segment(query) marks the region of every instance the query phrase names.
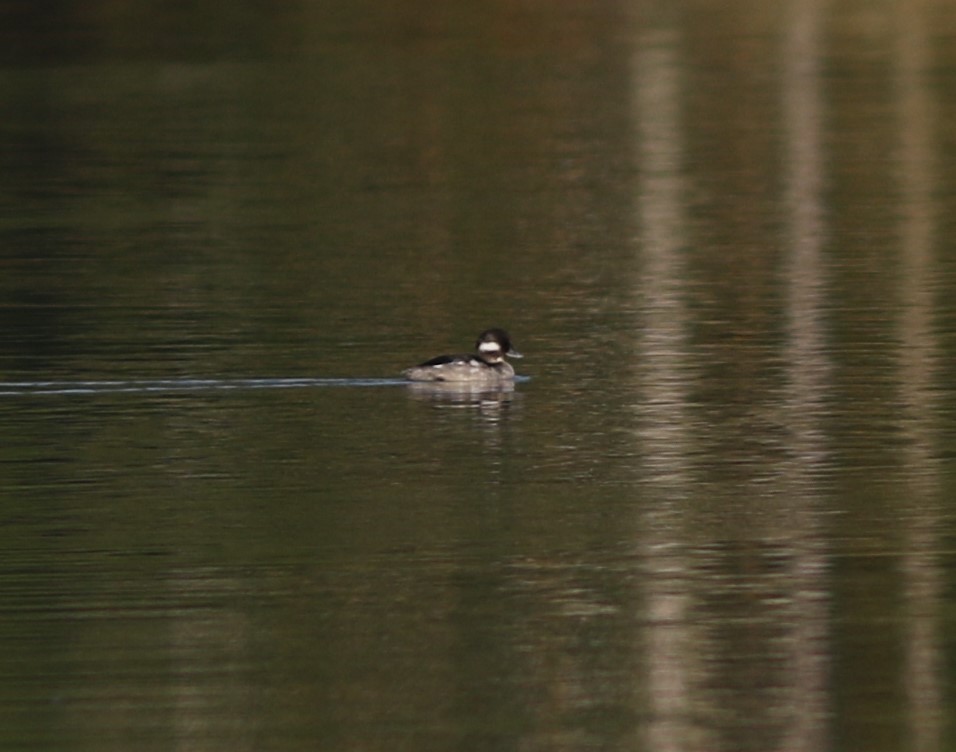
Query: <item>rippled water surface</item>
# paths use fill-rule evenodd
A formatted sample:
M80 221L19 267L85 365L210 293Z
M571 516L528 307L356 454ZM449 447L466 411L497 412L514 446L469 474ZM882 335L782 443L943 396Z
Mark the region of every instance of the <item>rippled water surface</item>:
M945 2L542 2L412 3L261 5L61 3L49 12L9 6L0 16L0 748L42 750L760 750L951 750L956 699L956 246L956 6ZM406 385L400 369L442 352L464 351L487 326L507 326L524 358L514 388L488 391Z

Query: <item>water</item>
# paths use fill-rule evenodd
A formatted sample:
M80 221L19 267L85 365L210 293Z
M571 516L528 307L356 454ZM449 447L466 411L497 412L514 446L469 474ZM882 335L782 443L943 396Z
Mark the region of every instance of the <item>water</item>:
M956 430L953 211L956 12L945 2L792 3L368 3L287 9L60 6L44 16L8 8L0 34L0 537L0 747L5 749L466 750L941 750L953 747ZM488 326L506 326L526 358L515 365L528 378L501 392L433 389L397 381L401 369L436 354L465 349Z

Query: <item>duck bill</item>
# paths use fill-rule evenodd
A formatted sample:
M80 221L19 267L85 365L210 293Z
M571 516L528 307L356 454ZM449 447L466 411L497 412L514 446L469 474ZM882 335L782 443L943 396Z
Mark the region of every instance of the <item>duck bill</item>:
M519 358L519 359L524 357L524 355L517 351L512 348L507 352L507 356L514 358Z

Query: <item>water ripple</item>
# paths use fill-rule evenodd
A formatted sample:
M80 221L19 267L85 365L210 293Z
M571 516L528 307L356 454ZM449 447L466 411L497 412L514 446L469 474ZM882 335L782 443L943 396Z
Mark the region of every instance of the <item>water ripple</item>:
M176 378L178 379L132 380L35 381L0 382L0 397L11 397L41 395L68 395L171 392L226 390L311 388L332 387L367 387L404 385L406 381L397 379L353 378L266 378L210 379Z

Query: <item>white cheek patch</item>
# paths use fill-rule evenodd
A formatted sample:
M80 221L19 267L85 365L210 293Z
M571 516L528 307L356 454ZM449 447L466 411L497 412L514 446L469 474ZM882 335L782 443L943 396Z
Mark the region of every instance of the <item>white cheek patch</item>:
M482 342L479 346L479 352L500 352L502 347L496 342Z

